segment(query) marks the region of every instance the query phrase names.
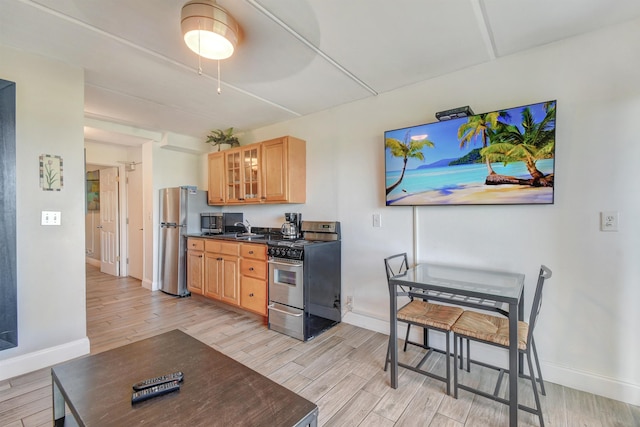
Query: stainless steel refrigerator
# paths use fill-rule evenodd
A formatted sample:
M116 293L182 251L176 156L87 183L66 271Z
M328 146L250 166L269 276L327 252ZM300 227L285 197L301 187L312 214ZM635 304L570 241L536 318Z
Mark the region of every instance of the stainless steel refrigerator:
M214 211L213 207L207 206L207 193L194 187L180 187L160 189L160 199L159 220L160 224L159 241L159 289L168 294L179 296L185 296L189 295L186 285L186 235L200 233L200 213Z

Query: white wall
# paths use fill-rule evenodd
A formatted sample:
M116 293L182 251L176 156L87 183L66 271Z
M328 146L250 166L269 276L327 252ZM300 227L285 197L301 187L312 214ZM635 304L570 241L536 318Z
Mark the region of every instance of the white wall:
M84 173L83 128L84 81L83 70L16 51L0 45L0 78L16 82L17 201L17 251L18 347L0 352L0 380L54 364L89 352L89 344L86 333L84 242ZM39 184L39 158L41 154L60 155L63 160L64 185L61 191L42 191ZM40 219L42 210L61 211L61 226L40 226Z
M519 271L526 274L526 305L530 305L538 268L544 262L555 274L546 286L541 316L535 335L547 380L640 405L640 346L638 340L640 289L640 256L636 165L640 149L634 138L640 113L640 52L635 41L640 37L640 20L515 55L324 112L248 132L243 136L251 142L288 134L307 140L308 202L298 209L288 206L245 209L255 222L276 222L278 212L301 210L305 219L338 219L343 225L343 296L354 295L353 311L344 320L388 333L388 297L382 259L391 254L404 251L411 253L416 238L418 262L438 261ZM435 112L469 104L475 113L557 99L556 203L548 206L468 206L422 207L415 210L417 228L413 228L414 210L410 207L384 207L383 131L433 121ZM616 210L620 212L620 232L599 232L599 211ZM382 213L382 228L372 228L372 213Z

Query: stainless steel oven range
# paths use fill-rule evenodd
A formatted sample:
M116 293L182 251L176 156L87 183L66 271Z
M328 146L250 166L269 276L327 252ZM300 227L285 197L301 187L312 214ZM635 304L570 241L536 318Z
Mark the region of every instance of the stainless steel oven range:
M268 245L269 265L269 328L301 340L306 341L313 338L341 321L341 257L340 222L302 221L301 228L303 239L294 241L288 240L270 241Z

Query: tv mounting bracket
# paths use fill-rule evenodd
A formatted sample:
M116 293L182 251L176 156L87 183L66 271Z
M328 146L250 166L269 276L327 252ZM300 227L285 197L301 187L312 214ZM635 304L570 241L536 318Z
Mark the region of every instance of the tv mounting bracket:
M443 121L457 118L470 116L474 114L469 106L465 106L439 112L436 113L435 116L438 121Z

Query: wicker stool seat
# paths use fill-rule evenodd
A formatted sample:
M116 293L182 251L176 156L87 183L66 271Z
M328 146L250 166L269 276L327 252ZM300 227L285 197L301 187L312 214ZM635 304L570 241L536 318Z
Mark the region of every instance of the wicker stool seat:
M451 329L454 333L478 340L495 343L505 347L509 346L509 322L507 318L499 317L471 311L465 311L457 320ZM518 348L523 351L526 350L526 343L529 326L525 321L518 321Z
M463 314L464 310L459 307L441 305L419 300L414 300L405 306L397 312L398 320L414 324L426 326L442 330L450 330L458 318Z

